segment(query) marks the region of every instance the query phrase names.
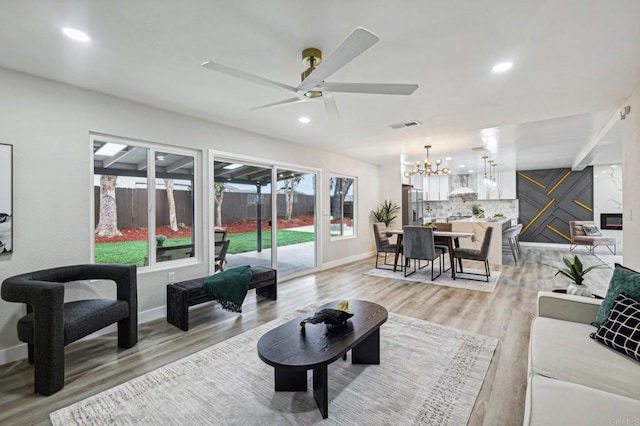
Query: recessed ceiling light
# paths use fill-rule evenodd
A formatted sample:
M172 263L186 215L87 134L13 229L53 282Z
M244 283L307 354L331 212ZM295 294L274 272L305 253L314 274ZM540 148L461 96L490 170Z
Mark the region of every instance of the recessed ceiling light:
M513 67L513 63L508 61L506 62L502 62L497 64L493 66L492 71L497 73L504 72L509 70Z
M67 27L62 29L63 34L68 37L76 41L82 42L86 43L91 41L91 38L85 33L79 30Z
M445 161L451 161L452 159L452 157L447 157L446 156Z
M305 124L310 122L311 121L309 117L305 116L300 116L302 117L299 117L298 121Z
M461 168L465 168L466 166L462 164L458 166Z
M473 170L468 170L469 173L473 173L475 171Z

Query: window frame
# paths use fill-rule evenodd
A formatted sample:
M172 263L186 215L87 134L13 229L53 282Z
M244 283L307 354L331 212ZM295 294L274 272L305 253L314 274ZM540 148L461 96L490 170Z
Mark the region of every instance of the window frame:
M90 231L89 235L90 247L90 263L95 264L95 241L94 232L96 227L95 214L95 206L94 183L95 175L94 142L103 142L121 144L139 147L147 150L146 166L147 170L147 223L148 235L147 246L148 266L137 267L139 271L147 271L169 269L181 266L201 264L204 258L202 237L197 237L197 230L201 235L204 231L202 222L198 213L202 182L201 174L202 152L199 150L124 137L90 132L90 166L89 170L90 194ZM156 153L172 154L193 157L193 185L191 190L193 199L192 212L192 222L191 237L195 252L193 257L158 262L156 255L156 245L155 241L156 233L156 202L155 198L156 184Z

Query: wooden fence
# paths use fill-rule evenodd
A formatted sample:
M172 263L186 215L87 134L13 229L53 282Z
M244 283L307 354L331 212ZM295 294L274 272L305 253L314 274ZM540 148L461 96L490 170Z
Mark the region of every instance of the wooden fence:
M116 188L116 198L118 221L117 228L147 228L148 203L147 198L147 189L131 188ZM256 220L258 208L257 195L253 193L225 192L222 207L222 223L252 221ZM177 222L191 227L193 221L192 202L192 195L191 191L173 189L176 208ZM313 215L315 208L315 195L295 194L292 217ZM165 226L169 225L169 212L166 191L159 188L156 192L156 225ZM270 217L271 207L271 198L268 194L262 196L264 201L261 207L263 219ZM278 217L285 217L286 211L286 203L284 194L277 194L277 209ZM94 186L94 197L95 203L94 210L95 224L99 220L100 186Z
M258 209L257 194L253 193L225 192L222 205L222 222L224 223L249 221L256 220ZM292 217L314 215L315 195L297 194L294 197L294 203L292 211ZM261 218L271 217L271 198L269 194L261 196L264 201L261 206ZM278 217L286 217L286 203L284 194L277 194L277 213Z

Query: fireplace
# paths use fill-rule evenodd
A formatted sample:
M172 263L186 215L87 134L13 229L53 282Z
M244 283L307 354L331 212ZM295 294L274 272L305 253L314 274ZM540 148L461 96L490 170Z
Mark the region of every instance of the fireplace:
M619 230L623 230L623 224L622 213L603 213L600 215L601 229Z

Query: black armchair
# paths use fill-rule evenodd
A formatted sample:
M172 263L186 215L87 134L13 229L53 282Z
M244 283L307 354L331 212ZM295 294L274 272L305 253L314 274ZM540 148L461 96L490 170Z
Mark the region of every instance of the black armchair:
M135 265L77 265L44 270L23 274L5 279L1 288L1 299L12 302L21 302L27 304L27 314L18 321L17 327L18 339L28 344L29 363L34 364L35 376L34 386L36 394L51 395L64 387L64 346L116 322L118 323L118 347L131 348L137 343L137 278ZM80 300L64 303L65 283L77 281L97 279L114 281L117 287L117 300L100 299Z

